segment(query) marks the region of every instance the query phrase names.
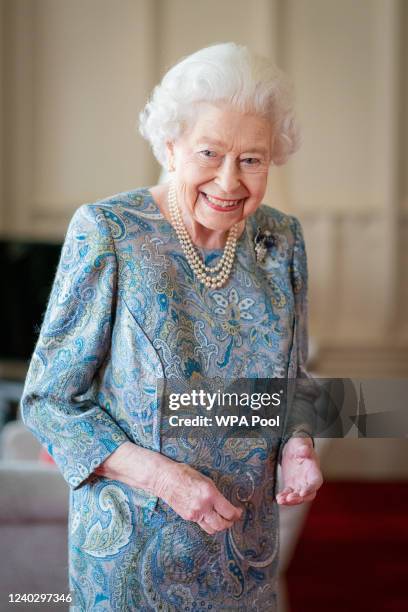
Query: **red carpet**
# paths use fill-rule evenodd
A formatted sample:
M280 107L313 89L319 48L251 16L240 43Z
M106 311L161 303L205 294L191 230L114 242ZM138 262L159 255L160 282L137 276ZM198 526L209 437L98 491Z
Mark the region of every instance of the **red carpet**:
M356 482L330 482L324 484L313 505L287 575L291 612L408 612L408 483Z

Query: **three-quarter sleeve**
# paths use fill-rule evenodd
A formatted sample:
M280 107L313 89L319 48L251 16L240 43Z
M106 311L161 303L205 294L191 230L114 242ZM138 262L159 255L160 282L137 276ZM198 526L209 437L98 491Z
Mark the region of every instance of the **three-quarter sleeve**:
M302 227L296 217L292 217L292 229L294 237L293 254L290 269L294 300L294 315L295 319L293 345L296 352L295 358L296 368L292 378L288 378L288 392L286 416L279 458L280 463L284 445L292 436L313 438L317 418L315 403L320 394L319 386L307 372L306 365L308 354L308 271L306 250Z
M55 461L71 488L78 488L100 464L122 443L130 439L98 401L97 384L100 368L109 353L112 326L114 321L117 279L117 259L109 227L102 209L95 205L83 205L75 214L69 226L41 330L30 365L21 402L22 417L26 425L46 448Z

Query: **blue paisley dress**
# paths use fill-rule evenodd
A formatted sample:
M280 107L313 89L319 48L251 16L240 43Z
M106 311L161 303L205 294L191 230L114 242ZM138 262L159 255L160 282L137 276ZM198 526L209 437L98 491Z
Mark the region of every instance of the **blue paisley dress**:
M278 555L278 510L274 498L280 440L241 438L209 439L206 435L176 444L164 441L161 435L161 407L157 391L157 379L207 377L225 379L295 376L304 365L306 346L306 259L300 223L295 218L263 205L247 220L245 230L239 239L233 272L226 286L215 290L205 288L193 275L181 251L174 229L160 212L148 189L137 189L79 208L70 223L38 342L31 361L21 405L24 422L50 452L70 487L69 536L69 581L75 598L70 609L80 611L263 611L276 610L276 582ZM96 476L92 471L123 442L130 441L187 463L213 479L220 491L235 505L244 509L243 518L227 531L210 536L193 522L185 521L158 497L116 481ZM258 227L271 230L275 240L262 264L255 261L254 238ZM216 263L220 250L201 250L208 264Z

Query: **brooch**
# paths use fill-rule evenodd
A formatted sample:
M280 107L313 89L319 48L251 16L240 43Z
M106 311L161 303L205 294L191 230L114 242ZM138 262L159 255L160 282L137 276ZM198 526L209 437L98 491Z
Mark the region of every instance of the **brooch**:
M255 247L256 259L257 263L263 263L267 254L269 248L274 245L275 239L271 232L267 230L262 231L260 227L258 227L257 232L254 239Z

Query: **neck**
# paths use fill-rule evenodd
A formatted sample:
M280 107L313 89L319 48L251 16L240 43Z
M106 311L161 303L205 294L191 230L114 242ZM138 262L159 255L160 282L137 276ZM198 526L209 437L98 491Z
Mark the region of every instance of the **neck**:
M224 248L228 237L228 231L218 231L209 229L192 219L186 219L182 214L183 221L192 241L196 246L208 249L220 249Z

